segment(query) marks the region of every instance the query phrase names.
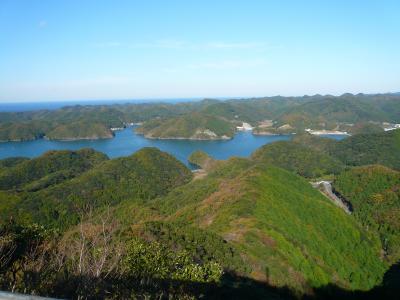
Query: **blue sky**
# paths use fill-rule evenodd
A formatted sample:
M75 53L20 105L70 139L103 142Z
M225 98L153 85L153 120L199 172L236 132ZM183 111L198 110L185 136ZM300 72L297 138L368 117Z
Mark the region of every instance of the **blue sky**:
M143 1L92 1L0 0L0 101L48 101L55 100L210 97L324 94L392 92L400 90L400 1L349 0L315 1L261 1Z

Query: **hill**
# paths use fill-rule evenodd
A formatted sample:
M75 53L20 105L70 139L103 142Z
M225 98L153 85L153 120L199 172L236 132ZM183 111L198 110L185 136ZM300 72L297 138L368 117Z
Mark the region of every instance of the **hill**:
M0 174L24 174L13 187L0 191L0 288L62 298L140 298L223 298L288 299L317 296L337 298L343 295L365 295L371 288L375 294L390 263L397 259L398 195L398 172L382 167L368 167L348 169L337 176L334 186L354 205L354 216L345 213L298 174L314 176L342 171L342 164L324 152L335 148L338 142L306 136L310 146L299 136L297 141L265 146L255 152L252 159L232 158L226 161L215 160L202 151L195 152L189 160L207 171L204 177L193 180L192 172L170 155L154 148L145 148L130 156L111 160L92 150L86 150L86 156L68 151L54 151L36 159L6 162ZM74 176L34 189L30 187L60 171L78 170ZM369 210L371 198L375 209ZM288 152L279 157L286 147Z
M399 101L392 95L366 95L362 94L356 95L348 94L344 94L338 97L330 96L314 96L309 98L309 100L296 106L289 108L281 114L277 120L278 125L288 124L298 129L310 128L317 129L334 129L341 124L374 121L381 122L385 121L392 122L398 122Z
M289 126L296 132L302 131L306 128L319 129L339 129L352 131L353 123L365 124L371 121L376 122L378 127L368 127L375 131L381 127L383 122L400 123L399 115L400 107L399 95L391 94L370 95L358 94L345 94L338 97L328 95L324 96L320 95L297 97L285 97L281 96L220 101L209 99L201 101L172 104L168 103L152 103L130 104L70 106L55 110L47 110L20 112L0 112L0 141L17 141L37 139L45 136L56 139L95 138L102 138L111 137L109 129L113 127L123 127L127 124L154 120L153 127L157 127L157 119L164 120L179 117L186 114L197 113L214 117L220 120L249 123L254 126L260 125L262 121L273 120L273 127L269 128L268 132L280 132L279 127L285 128ZM170 134L188 134L188 127L182 132L173 130ZM221 135L229 133L233 130L224 128ZM196 120L197 126L205 125ZM157 136L162 136L161 132L157 132ZM355 132L361 130L355 127Z
M200 140L228 139L233 137L235 129L234 125L230 122L218 117L195 112L197 113L189 113L177 117L166 119L158 119L145 122L142 126L136 129L136 132L143 134L147 138L170 139L187 139Z
M292 141L282 141L265 145L255 151L252 155L252 159L274 165L296 173L304 177L311 178L317 178L326 175L339 173L345 166L338 160L320 151L308 147Z
M139 200L147 200L164 194L174 187L185 183L191 179L191 172L181 163L171 156L154 148L144 148L131 156L108 160L71 179L66 180L35 192L19 194L20 200L12 209L15 219L20 219L23 224L30 221L50 227L64 229L78 222L82 213L89 209L94 211L106 206L114 205L126 199ZM46 161L46 155L37 159L34 163ZM43 168L43 172L49 169Z
M1 160L0 164L4 164L10 166L7 168L0 168L0 189L17 189L38 190L59 183L64 180L72 178L90 169L108 159L105 154L89 149L84 149L76 151L50 151L37 158L31 159L24 159L18 158Z
M293 142L309 148L309 149L316 150L330 156L348 166L358 166L374 164L380 164L400 171L400 130L391 130L391 131L367 134L359 134L337 141L331 139L314 136L307 134L297 135L293 138Z
M331 155L332 155L348 165L356 166L372 164L381 164L394 169L400 170L400 130L392 130L392 131L380 133L355 135L335 143L333 147L329 150Z
M305 292L312 288L333 283L348 289L368 289L379 282L385 268L384 263L379 259L380 243L375 234L364 230L351 218L331 203L305 180L294 174L272 166L266 166L240 159L231 159L215 169L205 178L180 187L161 199L154 200L153 207L159 206L166 220L180 223L184 226L191 225L216 233L221 236L235 247L243 258L245 263L250 269L244 272L251 278L268 282L275 286L288 286L298 291Z
M47 133L46 133L45 137L51 140L71 140L94 139L99 139L112 138L114 135L112 131L106 126L100 123L93 123L85 121L72 122L74 123L60 125L56 127Z
M375 230L379 233L383 249L388 260L392 263L397 262L400 258L400 173L385 167L377 165L357 167L338 175L334 182L334 188L343 196L351 202L355 215L361 222L364 226L370 230Z

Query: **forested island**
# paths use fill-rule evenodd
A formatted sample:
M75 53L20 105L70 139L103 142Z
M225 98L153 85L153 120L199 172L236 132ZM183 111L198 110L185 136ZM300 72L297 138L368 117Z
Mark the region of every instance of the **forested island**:
M10 158L0 161L0 289L63 298L201 298L297 299L305 297L311 299L394 299L398 292L396 265L400 258L400 129L386 132L354 135L341 141L317 137L307 133L299 134L291 141L271 143L260 148L248 159L233 157L227 160L217 160L202 152L194 152L188 160L203 170L202 176L198 176L172 156L155 148L145 148L129 156L113 159L89 148L76 151L51 151L37 158ZM351 204L351 215L345 212L309 183L321 179L330 180L335 193Z
M0 112L0 141L22 141L43 138L58 140L66 140L112 138L114 135L113 130L136 124L142 124L135 130L148 138L171 139L195 139L204 140L231 139L243 123L248 123L253 129L253 133L265 135L298 133L306 130L325 133L334 132L354 134L376 132L392 129L400 122L400 95L393 94L363 95L345 94L337 97L320 95L297 97L271 97L220 101L211 99L194 102L187 102L174 104L162 103L71 106L55 110L46 110L22 112Z

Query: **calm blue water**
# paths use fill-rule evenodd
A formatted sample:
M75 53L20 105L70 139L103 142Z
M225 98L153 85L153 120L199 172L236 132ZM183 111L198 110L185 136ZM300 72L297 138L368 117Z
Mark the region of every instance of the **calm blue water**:
M278 141L291 139L291 135L269 136L258 136L254 135L250 132L238 132L232 140L216 141L167 140L155 140L147 139L142 136L135 133L132 128L127 128L121 131L117 131L114 139L94 140L70 141L51 141L43 139L23 142L8 142L0 143L0 159L15 156L36 157L50 150L64 150L62 149L77 150L83 148L93 148L108 155L111 158L129 155L144 147L156 147L173 155L188 166L187 158L194 150L202 150L217 159L226 159L232 156L247 157L255 150L265 144ZM327 137L338 139L346 137L342 135L331 135Z
M121 131L117 131L116 135L113 139L95 140L71 141L51 141L43 139L23 142L8 142L0 143L0 159L3 158L16 156L35 157L49 150L60 150L64 149L75 150L90 147L106 154L111 158L129 155L144 147L156 147L173 155L184 163L188 165L187 158L194 150L203 150L216 159L226 159L233 156L247 157L256 149L265 144L281 140L288 140L292 137L288 135L274 136L256 136L249 132L238 132L233 140L221 141L201 141L179 140L155 140L147 139L140 135L135 134L132 128L127 128Z
M291 135L269 136L256 136L249 132L238 132L232 140L222 141L201 141L179 140L150 140L134 133L133 128L126 128L125 130L116 132L116 136L112 139L96 140L70 141L51 141L42 139L33 141L21 142L0 142L0 159L10 157L20 156L29 157L36 157L50 150L61 150L65 149L76 150L83 148L92 148L97 150L106 154L111 158L129 155L144 147L156 147L173 155L188 166L187 157L196 150L202 150L217 159L226 159L233 156L247 157L258 148L265 144L277 141L291 139ZM189 101L198 101L198 98L185 98L187 99L121 100L109 100L65 102L17 103L0 103L0 111L21 111L47 109L57 109L67 105L94 105L105 104L128 103L162 102L175 103ZM346 136L341 135L329 135L327 137L339 140Z

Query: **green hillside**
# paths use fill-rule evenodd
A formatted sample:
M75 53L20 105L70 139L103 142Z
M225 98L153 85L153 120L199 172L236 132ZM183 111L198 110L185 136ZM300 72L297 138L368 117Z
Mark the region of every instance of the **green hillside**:
M142 126L136 129L136 132L143 134L148 138L179 139L227 139L232 138L234 134L235 126L230 122L219 117L198 113L189 113L177 117L166 119L158 119L145 122Z
M293 172L308 178L314 178L326 175L339 173L344 167L342 163L336 159L326 154L321 151L315 150L292 141L284 141L280 142L265 145L257 150L252 154L252 159L274 165Z
M355 166L373 164L381 164L391 168L400 170L400 130L392 130L392 131L380 133L355 135L345 139L335 144L333 148L330 149L331 154L346 164Z
M114 205L126 199L139 200L147 200L164 194L174 187L185 183L191 179L191 172L181 163L171 156L154 148L144 148L130 156L106 161L74 178L49 187L33 193L22 193L18 196L22 199L13 209L16 218L21 218L25 222L30 221L52 227L65 229L79 221L80 214L87 209L95 210L108 205Z
M361 167L354 168L341 174L335 179L334 186L338 192L351 202L356 217L361 221L364 226L370 230L375 230L379 233L383 248L388 259L392 263L397 262L400 258L400 173L385 167L377 165Z
M395 169L400 169L400 130L391 130L393 131L367 134L359 134L351 136L339 141L335 141L331 139L314 136L307 134L298 135L293 138L293 142L328 155L340 161L347 166L357 166L373 164L380 164Z
M257 165L247 160L233 159L213 171L204 179L198 180L172 191L167 197L157 200L152 206L162 205L161 210L167 220L200 227L218 234L238 249L250 269L246 275L258 280L266 281L275 286L288 286L298 291L306 291L312 287L318 287L331 283L350 289L367 289L378 284L385 269L385 265L379 258L380 244L376 234L365 231L351 218L332 204L304 179L281 169L270 166Z
M376 292L389 265L398 259L398 172L382 167L366 167L344 171L338 175L334 187L353 204L355 215L348 215L312 186L303 176L317 176L340 172L344 165L322 152L338 144L311 137L310 147L306 147L299 136L297 141L267 145L255 152L252 159L234 158L224 161L213 159L203 152L194 152L190 160L206 170L203 177L194 179L190 170L170 155L154 148L145 148L130 156L111 160L92 150L50 152L36 159L6 162L1 172L17 181L0 192L0 289L64 298L107 298L111 294L113 299L146 298L214 298L291 299L305 295L329 295L335 298L344 293L369 293ZM70 171L75 175L58 181L58 173Z
M348 94L344 94L338 97L330 96L313 96L307 101L301 104L287 109L278 119L278 124L288 124L299 129L310 128L320 128L333 129L340 123L352 123L374 121L383 122L381 121L398 122L398 112L400 108L399 101L396 102L396 96L374 95L365 95L361 94L357 95ZM389 112L391 108L393 111Z
M110 129L106 126L100 123L93 123L86 121L81 121L68 124L59 125L47 133L46 134L46 138L53 140L68 140L91 139L95 139L112 138L114 135Z
M36 189L45 188L51 185L59 183L59 182L76 176L92 168L102 162L108 160L107 156L102 153L89 149L81 149L83 150L73 151L66 150L60 151L50 151L37 158L31 159L8 159L0 161L4 164L14 163L15 165L5 169L0 168L0 189Z
M29 160L29 158L23 157L8 157L10 158L1 159L0 162L0 170L4 168L8 168L13 167L20 163L25 162L23 161Z

